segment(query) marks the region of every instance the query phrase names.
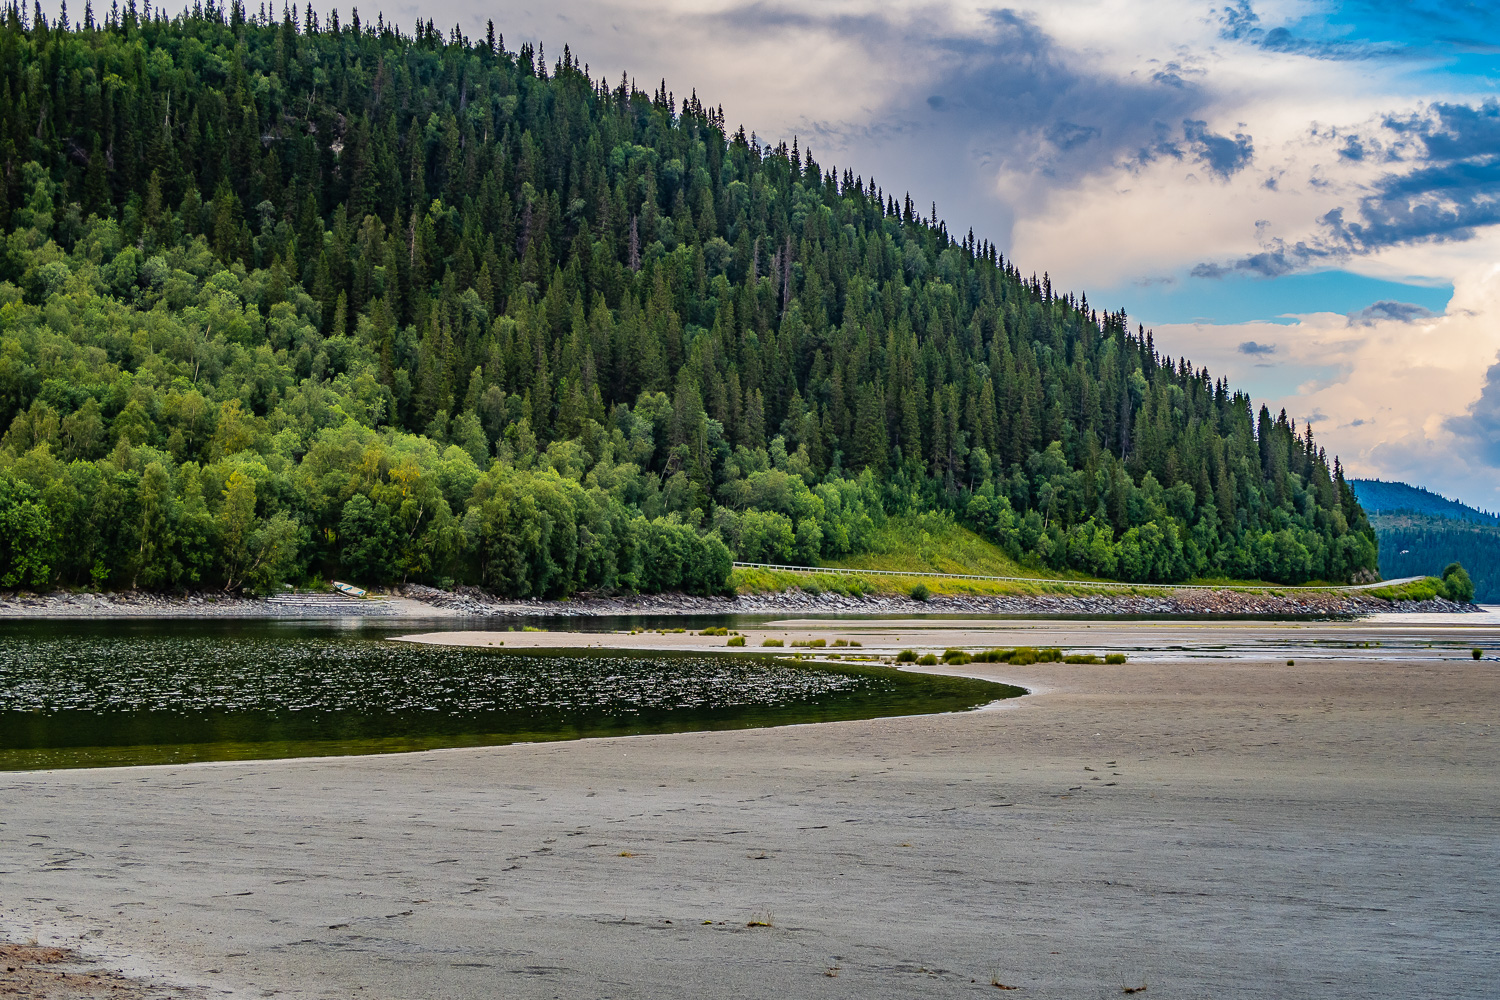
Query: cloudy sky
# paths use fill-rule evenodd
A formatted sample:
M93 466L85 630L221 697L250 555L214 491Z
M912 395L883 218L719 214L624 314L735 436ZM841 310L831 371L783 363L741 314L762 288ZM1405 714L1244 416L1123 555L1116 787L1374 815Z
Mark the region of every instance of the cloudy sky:
M476 35L491 16L510 47L540 40L553 60L565 44L598 75L630 73L648 90L662 78L680 97L692 89L764 139L799 137L824 166L848 167L939 211L951 230L991 238L1021 266L1153 328L1160 350L1201 364L1313 427L1354 475L1408 480L1492 510L1500 507L1500 108L1493 96L1500 69L1500 5L1444 0L1407 2L1053 0L1000 7L956 1L794 0L551 0L497 8L472 0L432 0L420 12ZM383 11L409 28L419 7L398 4Z

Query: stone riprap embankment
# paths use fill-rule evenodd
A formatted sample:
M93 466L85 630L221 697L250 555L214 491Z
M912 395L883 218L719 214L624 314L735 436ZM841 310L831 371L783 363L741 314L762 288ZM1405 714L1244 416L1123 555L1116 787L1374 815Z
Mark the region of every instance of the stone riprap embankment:
M398 587L390 594L361 600L336 594L289 594L263 598L211 593L168 595L134 592L105 594L60 592L46 595L0 593L0 618L52 617L405 618L508 615L598 616L776 614L844 614L1131 615L1353 615L1385 612L1464 613L1478 608L1441 599L1418 602L1389 602L1358 592L1296 592L1186 590L1150 595L1099 592L1085 595L934 596L923 602L906 596L849 595L799 590L733 597L706 597L677 594L621 595L582 594L566 600L509 599L468 586L445 590L414 584Z
M1317 592L1289 593L1212 590L1179 591L1168 595L1094 594L1084 595L932 596L926 602L903 596L849 595L793 589L786 592L729 597L705 597L676 594L626 595L583 595L567 601L515 600L491 597L475 587L446 591L409 585L401 590L403 596L461 614L547 614L589 616L619 615L837 613L880 614L941 613L1016 615L1038 614L1181 615L1350 615L1392 611L1437 613L1478 611L1478 607L1444 600L1393 602L1358 593Z

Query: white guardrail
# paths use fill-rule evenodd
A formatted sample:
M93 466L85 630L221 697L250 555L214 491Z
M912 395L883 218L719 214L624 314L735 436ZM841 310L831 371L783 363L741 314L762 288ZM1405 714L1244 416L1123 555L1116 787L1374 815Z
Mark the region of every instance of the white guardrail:
M806 573L915 577L1052 584L1116 588L1123 587L1144 587L1154 589L1189 590L1226 590L1293 591L1301 590L1312 593L1330 591L1359 591L1400 585L1422 579L1416 576L1367 584L1313 587L1294 585L1239 585L1133 583L1122 581L1099 581L944 573L924 571L876 570L772 564L735 561L732 566L743 568L759 568Z

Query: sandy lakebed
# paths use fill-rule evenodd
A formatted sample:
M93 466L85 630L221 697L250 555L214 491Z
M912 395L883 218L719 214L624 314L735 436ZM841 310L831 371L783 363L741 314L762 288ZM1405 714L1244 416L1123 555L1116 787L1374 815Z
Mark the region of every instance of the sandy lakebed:
M745 627L752 653L763 636L846 638L864 644L838 653L1018 644L1132 652L1126 665L967 664L953 671L1022 685L1033 693L985 711L767 729L620 738L378 756L0 774L0 936L64 947L118 975L115 996L454 997L939 997L995 994L998 983L1024 997L1102 998L1145 986L1150 997L1493 997L1500 982L1500 783L1500 663L1470 660L1468 646L1500 647L1496 615L1305 623L788 621ZM722 647L725 637L653 633L447 632L416 639L525 647Z

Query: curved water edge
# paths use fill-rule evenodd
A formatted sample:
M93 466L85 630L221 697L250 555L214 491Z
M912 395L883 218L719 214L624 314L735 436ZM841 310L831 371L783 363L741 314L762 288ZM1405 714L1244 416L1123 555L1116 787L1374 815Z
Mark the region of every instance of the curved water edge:
M386 642L403 629L395 623L115 620L96 622L0 622L0 771L387 753L598 737L748 728L963 711L1026 693L1021 688L973 678L909 672L869 663L808 663L758 652L579 649L507 650Z

